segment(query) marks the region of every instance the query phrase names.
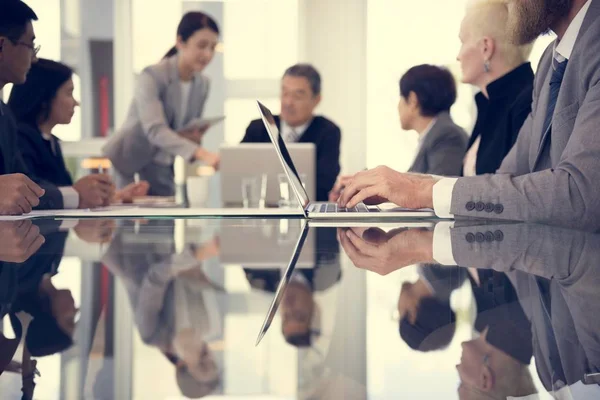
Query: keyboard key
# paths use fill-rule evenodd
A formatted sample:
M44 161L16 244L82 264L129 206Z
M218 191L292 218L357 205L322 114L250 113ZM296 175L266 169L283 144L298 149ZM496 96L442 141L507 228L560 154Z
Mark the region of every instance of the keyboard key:
M369 212L369 210L365 204L364 203L360 203L354 208L358 211L356 212Z

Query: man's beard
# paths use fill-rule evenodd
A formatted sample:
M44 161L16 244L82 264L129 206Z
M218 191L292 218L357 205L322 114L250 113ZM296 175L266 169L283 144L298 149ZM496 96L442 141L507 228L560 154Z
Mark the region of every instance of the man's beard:
M530 43L536 39L541 35L548 32L557 20L567 15L571 8L573 0L511 0L508 5L509 11L507 26L509 37L514 44L523 45Z

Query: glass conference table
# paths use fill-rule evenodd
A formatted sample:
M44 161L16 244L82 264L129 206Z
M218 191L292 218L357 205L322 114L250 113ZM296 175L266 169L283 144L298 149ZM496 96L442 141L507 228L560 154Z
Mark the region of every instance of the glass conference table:
M0 221L0 397L47 399L177 399L189 398L260 399L429 399L530 398L549 399L566 393L576 399L599 399L597 374L600 364L600 235L525 224L445 226L455 262L471 268L435 265L415 256L430 247L435 225L409 229L401 224L373 223L373 227L313 227L298 219L112 219Z

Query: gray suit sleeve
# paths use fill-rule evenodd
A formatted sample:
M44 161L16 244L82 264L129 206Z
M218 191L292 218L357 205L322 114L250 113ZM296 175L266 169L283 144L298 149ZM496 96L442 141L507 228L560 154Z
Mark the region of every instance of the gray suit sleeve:
M518 176L503 174L459 179L454 187L452 199L451 212L457 216L482 217L560 225L565 227L590 228L597 228L600 224L600 170L597 166L597 161L600 157L600 136L597 131L600 124L600 82L589 90L583 103L577 112L575 123L571 136L555 168ZM495 213L482 212L467 206L469 202L491 203L498 206ZM516 161L510 159L523 158L523 154L514 153L502 170L510 170Z
M167 122L157 83L155 79L150 72L146 71L140 75L134 100L144 133L151 144L174 156L180 156L189 161L193 160L197 145L193 142L182 137L172 130Z
M582 266L580 256L584 250L586 241L593 236L583 232L532 224L507 224L489 225L485 225L451 228L451 235L452 252L458 265L462 265L482 269L492 269L505 273L516 270L550 279L557 279L565 283L569 280L579 279L581 273L588 267ZM491 238L477 241L478 236ZM595 241L599 242L600 236L596 236Z

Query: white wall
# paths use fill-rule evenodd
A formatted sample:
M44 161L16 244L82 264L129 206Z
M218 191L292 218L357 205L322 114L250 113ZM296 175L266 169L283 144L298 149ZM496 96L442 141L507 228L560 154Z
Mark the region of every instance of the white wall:
M368 126L367 165L371 167L384 164L399 170L406 170L412 164L417 143L417 133L402 130L398 119L397 108L399 97L399 79L410 67L425 63L445 65L457 72L456 56L460 45L458 34L467 0L422 0L418 1L370 1L368 12L367 68L368 100L367 108ZM458 102L451 111L455 120L467 129L473 115L472 102L473 90L467 86L460 86Z
M301 61L311 62L321 72L323 84L323 100L317 112L331 119L342 128L342 170L347 172L360 170L365 167L366 153L366 22L367 0L305 0L301 7L301 33L303 49L301 49Z

